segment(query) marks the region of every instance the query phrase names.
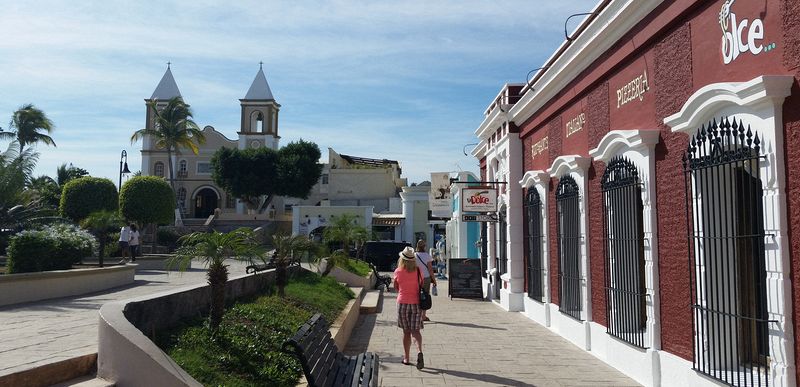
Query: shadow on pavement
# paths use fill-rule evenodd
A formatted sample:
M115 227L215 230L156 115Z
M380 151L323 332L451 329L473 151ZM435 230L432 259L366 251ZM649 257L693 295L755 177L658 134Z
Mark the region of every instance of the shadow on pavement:
M469 323L456 323L440 321L435 320L432 320L425 323L427 324L432 324L445 325L458 327L471 328L480 329L501 330L507 330L506 328L502 328L487 326L480 325Z
M420 372L432 372L454 376L467 379L470 379L482 382L508 386L518 386L535 387L535 385L500 376L488 374L480 374L468 372L426 367Z

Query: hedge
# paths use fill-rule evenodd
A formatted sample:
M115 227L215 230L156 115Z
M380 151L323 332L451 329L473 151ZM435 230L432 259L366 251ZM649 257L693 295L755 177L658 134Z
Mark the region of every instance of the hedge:
M8 273L19 273L70 269L73 263L79 262L85 257L93 255L97 247L95 239L88 233L73 226L67 225L47 226L41 230L29 230L23 231L11 237L8 249L8 260L7 267Z

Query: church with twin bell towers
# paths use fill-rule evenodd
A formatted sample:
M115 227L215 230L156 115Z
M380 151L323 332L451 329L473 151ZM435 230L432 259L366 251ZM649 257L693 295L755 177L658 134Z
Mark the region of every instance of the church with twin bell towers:
M278 127L280 106L273 95L261 66L244 97L240 100L241 112L240 124L236 139L230 139L211 126L203 127L202 132L206 139L205 144L201 144L197 155L186 149L182 149L176 154L172 154L176 192L182 217L204 219L214 213L215 209L219 208L225 217L231 219L253 219L253 215L247 215L245 206L214 183L211 176L211 167L210 160L215 151L223 147L243 149L250 148L268 147L277 150L279 143ZM142 174L169 178L169 162L166 150L156 146L152 138L145 137L141 151L142 159ZM150 98L144 100L146 105L155 100L159 109L163 108L169 100L175 97L183 98L168 63L167 69ZM153 111L146 107L146 128L153 129L155 124ZM274 207L283 210L282 198L275 198ZM274 214L255 215L265 218ZM191 101L184 100L188 105Z

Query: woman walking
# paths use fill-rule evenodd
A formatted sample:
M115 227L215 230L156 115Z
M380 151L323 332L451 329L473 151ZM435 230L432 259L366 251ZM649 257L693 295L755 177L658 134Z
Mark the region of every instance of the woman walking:
M419 239L416 245L416 263L420 268L421 274L423 278L423 283L422 285L428 294L431 294L431 283L434 287L437 286L435 277L433 275L432 258L430 254L426 252L426 241ZM430 321L425 310L421 310L423 321Z
M410 349L412 335L416 342L418 352L416 362L417 369L421 369L425 366L422 350L422 342L421 329L423 329L422 312L419 308L419 295L421 275L417 266L414 251L411 247L406 247L399 255L397 268L394 272L393 286L398 292L397 300L398 306L398 325L403 331L403 341L404 355L402 363L406 365L410 365Z
M133 263L134 262L139 254L140 240L139 242L140 234L135 224L131 223L130 226L130 231L131 229L130 236L129 247Z

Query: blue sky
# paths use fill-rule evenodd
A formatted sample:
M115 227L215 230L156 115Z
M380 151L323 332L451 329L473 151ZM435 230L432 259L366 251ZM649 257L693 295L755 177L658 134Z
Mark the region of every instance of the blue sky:
M140 143L130 145L130 134L144 125L145 101L152 93L170 61L176 82L200 126L210 125L232 139L239 127L240 103L263 60L266 76L277 101L281 104L280 123L281 145L300 138L317 143L326 158L328 146L342 154L399 160L409 183L428 180L430 171L477 171L477 160L462 153L464 145L476 142L474 133L488 104L506 82L524 82L527 71L541 66L564 39L564 21L569 14L590 11L596 0L455 1L231 1L166 1L4 2L0 23L0 127L7 129L12 112L27 102L44 110L57 126L52 135L58 147L37 146L41 155L36 174L54 175L57 166L65 161L86 169L93 175L117 180L120 152L126 148L132 172L141 169ZM581 20L574 17L569 24L570 32Z

